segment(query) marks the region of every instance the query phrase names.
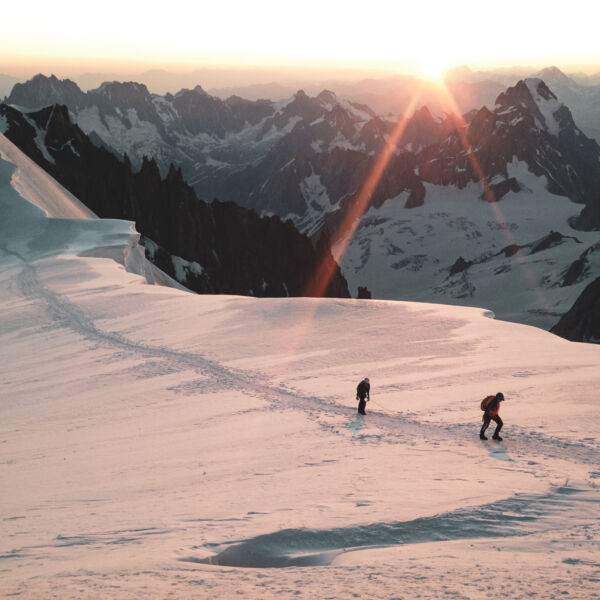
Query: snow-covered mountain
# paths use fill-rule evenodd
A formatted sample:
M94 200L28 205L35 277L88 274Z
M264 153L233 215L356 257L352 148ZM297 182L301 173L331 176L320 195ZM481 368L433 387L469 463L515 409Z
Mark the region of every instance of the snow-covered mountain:
M198 88L163 97L149 94L140 84L107 84L70 102L69 111L95 143L128 153L134 165L150 154L164 174L172 160L202 197L230 200L266 215L275 214L292 221L301 231L316 237L324 227L330 231L351 290L366 284L376 298L410 299L490 306L499 317L551 328L599 273L598 230L600 223L600 148L578 128L569 110L541 79L526 79L500 93L493 108L484 107L458 118L455 114L436 119L424 106L406 119L379 116L367 106L344 100L327 90L312 98L300 90L288 101L278 103L215 99ZM30 105L28 90L49 84L40 76L13 91L12 102ZM365 214L347 222L361 193ZM366 191L364 184L378 171L378 182ZM50 78L52 86L62 86L58 80ZM388 154L382 167L381 155Z
M6 105L0 105L0 130L34 160L79 198L98 216L132 220L141 234L148 258L183 285L197 292L247 294L258 296L301 296L314 294L313 274L322 268L331 275L329 283L318 295L348 297L349 293L346 282L333 258L325 235L314 245L308 237L298 232L290 222L285 223L275 216L262 218L252 211L231 203L213 202L209 204L200 200L182 178L181 171L172 167L166 178L162 178L155 161L145 159L139 172L133 172L126 156L123 162L103 148L97 148L79 128L71 123L66 107L54 106L26 114Z
M586 286L600 274L599 204L600 174L599 145L585 137L575 125L570 114L541 80L532 79L518 84L500 96L493 112L485 108L472 115L468 124L447 136L441 144L428 146L417 154L418 171L426 191L424 204L409 211L404 208L408 191L366 211L351 239L340 244L346 251L337 255L351 286L359 282L368 286L376 297L413 299L489 306L500 317L549 328L570 308ZM572 201L587 203L582 212ZM593 334L580 339L596 339Z
M567 105L571 111L576 122L585 134L600 143L600 83L593 78L568 75L555 66L551 66L536 72L529 69L523 69L503 71L494 70L490 71L472 71L467 67L457 68L448 74L447 83L458 98L462 98L462 90L471 90L475 92L471 98L465 97L466 102L462 101L458 104L465 109L477 107L481 104L486 104L489 97L485 92L491 92L494 86L500 86L505 87L515 85L518 80L528 78L541 78L561 101ZM480 100L479 104L468 104L476 98Z
M39 75L26 83L15 86L8 102L18 107L37 108L57 103L67 105L75 121L95 142L121 154L126 153L135 168L140 166L145 156L154 158L163 174L167 174L170 164L176 164L202 198L217 197L293 219L306 231L319 229L317 213L328 212L357 188L357 180L364 180L364 171L352 177L359 161L363 170L370 171L369 159L380 154L398 123L397 118L382 118L367 106L345 101L326 91L311 99L302 90L287 102L248 101L233 96L224 101L206 94L201 87L163 96L150 94L143 84L111 82L85 94L72 81ZM594 191L598 186L598 145L588 139L575 124L569 110L541 80L529 78L500 94L492 111L485 108L469 113L465 134L474 147L487 146L478 157L484 176L490 179L505 171L513 156L525 159L532 173L548 176L550 189L579 202L599 204ZM401 161L395 160L387 172L418 171L421 180L457 184L482 176L474 173L460 132L464 125L453 114L439 120L423 107L402 124L403 131L394 153L405 151ZM419 196L423 189L404 177L382 193L388 198L408 186ZM584 216L581 227L600 227L600 215ZM433 164L451 143L450 165ZM309 216L311 203L321 204L326 193L329 205ZM305 180L313 174L321 180L312 185Z
M598 588L600 440L596 428L599 346L571 343L540 329L490 319L486 309L398 302L303 298L264 299L194 294L178 289L151 285L113 260L135 252L137 236L127 221L92 219L85 208L0 136L0 330L2 397L0 404L0 556L3 597L76 599L241 598L268 600L287 598L483 598L500 591L509 598L593 598ZM503 443L479 440L481 397L502 390ZM365 418L356 415L355 386L365 375L371 378L371 397Z
M25 83L15 85L7 101L18 108L39 109L52 104L63 104L67 106L76 123L98 143L120 154L127 153L134 166L140 166L144 156L155 158L164 174L171 163L180 165L187 175L197 162L205 162L209 154L211 160L219 161L218 147L226 146L223 140L234 138L238 147L245 137L254 136L246 130L261 126L263 120L275 112L271 101L248 101L234 96L224 101L206 94L200 86L164 96L149 93L145 85L133 82L106 82L96 89L83 93L73 81L38 75ZM238 160L251 160L260 149L250 148L248 157L241 148L233 153L240 155Z

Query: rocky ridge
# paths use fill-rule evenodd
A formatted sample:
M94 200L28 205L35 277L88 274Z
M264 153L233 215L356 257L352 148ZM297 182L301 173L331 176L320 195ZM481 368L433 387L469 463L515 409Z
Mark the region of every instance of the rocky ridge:
M144 158L140 171L134 171L126 154L122 161L105 149L96 147L77 125L72 124L66 107L57 105L25 114L3 103L0 107L0 117L5 135L100 217L135 220L137 230L142 234L148 257L163 270L190 289L202 293L245 294L260 296L301 296L309 293L312 276L324 263L332 276L325 296L349 297L347 284L331 255L326 238L314 245L311 240L297 231L291 222L284 222L276 216L262 218L252 211L229 202L214 201L210 204L198 199L193 189L185 182L180 169L171 166L166 177L162 177L155 159Z

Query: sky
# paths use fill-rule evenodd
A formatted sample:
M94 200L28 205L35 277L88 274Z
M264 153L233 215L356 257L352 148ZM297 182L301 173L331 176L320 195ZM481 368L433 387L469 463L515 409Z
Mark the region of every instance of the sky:
M447 67L466 64L476 68L506 66L556 66L593 72L600 70L600 46L597 42L597 8L588 0L572 0L566 5L553 0L505 0L498 4L471 0L455 1L422 0L415 2L375 0L356 2L352 0L304 0L300 3L277 0L230 0L226 2L172 0L168 3L106 0L100 4L91 5L72 0L31 0L26 4L14 2L3 5L3 32L0 42L0 73L23 75L54 67L54 71L148 68L186 69L212 65L370 68L402 72L419 72L433 76Z

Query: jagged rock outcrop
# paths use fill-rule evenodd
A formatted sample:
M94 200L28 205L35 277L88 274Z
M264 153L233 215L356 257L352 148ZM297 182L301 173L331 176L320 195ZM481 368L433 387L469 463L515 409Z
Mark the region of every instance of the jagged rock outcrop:
M107 218L121 218L135 221L137 230L146 238L147 255L165 271L195 291L212 293L245 294L260 296L304 296L310 288L311 278L324 262L329 266L331 280L324 290L326 296L349 297L347 284L331 255L329 245L322 242L315 247L308 238L297 231L291 222L283 222L276 216L262 218L252 211L229 202L214 201L209 204L198 199L194 191L184 180L181 170L171 166L166 177L162 178L155 159L144 159L139 172L134 172L126 154L122 162L106 149L95 147L78 126L72 124L66 106L54 106L25 115L7 105L0 105L0 112L7 124L6 136L98 215Z
M474 263L471 261L467 261L460 255L455 262L451 267L449 271L449 275L450 277L456 274L467 270Z
M552 327L551 332L572 341L585 342L593 342L600 343L600 277L598 277L587 286L579 296L570 310L565 314L561 318L556 325Z
M559 285L562 287L567 287L575 284L582 280L584 277L589 275L591 258L593 254L600 253L600 241L585 249L577 259L572 262L569 266L562 274L562 278Z
M590 198L578 217L574 221L573 225L577 228L586 231L591 231L600 230L600 190L594 199L594 197Z

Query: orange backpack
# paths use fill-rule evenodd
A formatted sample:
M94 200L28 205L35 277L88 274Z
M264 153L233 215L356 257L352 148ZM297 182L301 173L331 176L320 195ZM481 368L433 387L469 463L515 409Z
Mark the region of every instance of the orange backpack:
M481 410L484 411L485 411L487 406L491 400L495 398L495 396L487 396L481 401L480 406Z

